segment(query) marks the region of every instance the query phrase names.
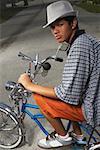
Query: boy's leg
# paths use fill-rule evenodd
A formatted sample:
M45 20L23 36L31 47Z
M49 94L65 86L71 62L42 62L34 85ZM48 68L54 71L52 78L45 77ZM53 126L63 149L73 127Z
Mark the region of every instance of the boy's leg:
M49 138L48 136L46 139L44 139L40 140L38 143L39 146L43 148L50 148L62 146L71 144L72 140L72 138L68 136L70 135L68 134L67 134L62 122L60 118L68 120L77 121L84 121L84 118L82 114L81 108L76 106L77 107L73 107L73 106L63 102L59 100L49 99L51 98L44 97L40 95L35 94L34 97L34 98L39 106L40 108L40 109L44 115L50 123L55 130L57 134L55 134L53 139L48 139L51 137L51 133ZM76 129L78 124L74 124L74 128L76 125ZM80 131L79 132L79 128L78 126L77 132L79 133Z
M72 121L73 130L70 134L73 139L77 144L82 145L86 145L87 144L86 137L85 138L82 132L78 122L74 122Z
M42 112L46 118L55 130L59 135L64 136L67 134L62 122L61 119L57 118L52 118L46 114L42 111Z
M46 118L55 130L59 135L64 136L67 134L67 133L62 122L60 118L54 118L54 119L49 116L46 115L48 114L46 114L43 112L42 112ZM78 123L79 122L72 121L72 125L74 133L77 135L82 135L82 132L80 127Z
M34 97L34 98L39 106L40 108L40 109L44 115L56 131L57 133L61 135L65 135L66 133L65 129L60 119L61 118L68 120L71 120L73 123L73 128L76 134L82 135L81 130L77 122L82 121L84 121L84 116L82 114L81 108L76 106L73 106L71 105L58 100L54 100L46 97L44 97L40 95L35 94Z
M78 123L79 122L72 121L73 130L76 135L82 135L82 132L80 127Z

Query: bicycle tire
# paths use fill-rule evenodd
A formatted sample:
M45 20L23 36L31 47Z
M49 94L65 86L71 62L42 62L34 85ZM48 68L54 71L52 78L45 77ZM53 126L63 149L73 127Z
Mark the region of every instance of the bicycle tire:
M0 109L0 147L3 148L8 149L12 149L18 147L21 143L23 139L23 131L20 125L19 124L17 117L15 116L13 112L11 112L11 109L10 111L9 106L7 107L8 106L3 104L3 108L1 104Z
M100 143L99 143L97 144L96 144L92 146L91 146L89 150L100 150Z

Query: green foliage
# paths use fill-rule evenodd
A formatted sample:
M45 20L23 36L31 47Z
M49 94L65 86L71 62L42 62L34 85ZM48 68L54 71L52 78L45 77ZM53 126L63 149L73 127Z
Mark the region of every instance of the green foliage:
M94 3L89 3L90 2L85 0L83 1L79 4L77 5L80 7L90 12L99 13L100 13L100 5L99 5L96 3L99 2L99 4L100 4L100 0L94 0L90 0ZM95 3L93 2L94 1L95 1Z
M83 0L80 2L84 3L88 3L95 4L100 4L100 0Z
M100 0L92 0L93 2L93 4L100 4Z

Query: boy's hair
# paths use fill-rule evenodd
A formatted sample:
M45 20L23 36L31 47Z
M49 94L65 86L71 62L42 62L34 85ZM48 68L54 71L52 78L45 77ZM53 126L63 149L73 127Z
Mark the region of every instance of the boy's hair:
M65 19L67 22L68 20L69 26L71 24L76 17L77 16L69 16L62 18ZM77 24L76 29L80 28L78 26L78 21Z
M76 16L68 16L63 18L70 23L72 23L74 19Z
M70 25L76 17L77 16L68 16L66 17L65 17L57 19L57 21L59 21L63 19L67 21L69 24ZM77 21L76 29L80 28L78 27L78 23Z

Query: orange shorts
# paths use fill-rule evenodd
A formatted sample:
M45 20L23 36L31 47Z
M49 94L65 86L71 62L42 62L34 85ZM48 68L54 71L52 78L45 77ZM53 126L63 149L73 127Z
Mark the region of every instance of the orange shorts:
M53 118L58 118L65 119L73 121L81 122L85 121L85 119L83 115L81 106L77 106L66 103L60 100L53 99L46 97L36 94L34 94L33 97L35 100L37 104L40 108L41 112L43 112L43 114L45 114Z

